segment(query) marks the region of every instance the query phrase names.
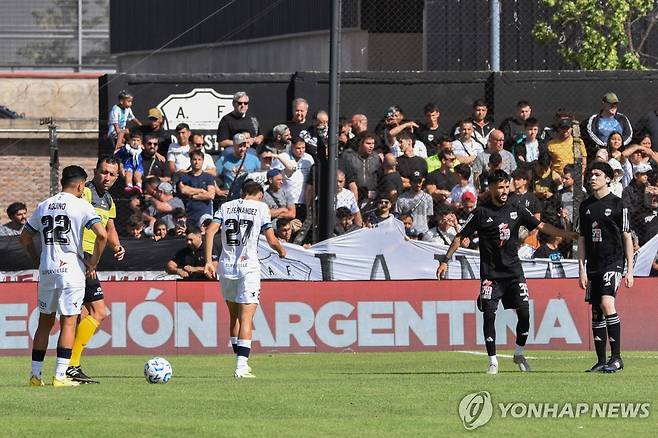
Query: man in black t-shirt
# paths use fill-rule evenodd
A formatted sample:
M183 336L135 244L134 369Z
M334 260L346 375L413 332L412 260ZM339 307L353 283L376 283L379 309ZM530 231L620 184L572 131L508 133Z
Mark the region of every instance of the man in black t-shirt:
M236 92L232 102L234 110L230 113L222 117L218 126L217 135L217 141L221 150L233 145L233 139L235 134L242 132L248 132L251 134L252 144L259 145L263 142L263 136L260 130L259 124L257 118L247 115L250 102L250 98L245 91Z
M178 275L184 280L205 280L207 279L204 273L205 261L204 249L202 244L203 242L200 231L195 231L186 234L186 246L177 252L167 264L165 268L166 272L172 275ZM217 267L218 254L212 253L212 262Z
M633 247L629 224L629 213L622 200L610 192L609 186L614 176L612 167L608 163L596 162L591 165L590 187L593 195L580 204L579 211L579 286L586 291L586 301L592 305L592 326L597 362L588 372L615 372L624 368L620 353L620 320L615 308L615 297L622 278L625 262L627 270L625 280L627 287L632 287L634 281L633 266ZM609 341L611 349L611 358L606 363L606 336Z
M483 330L489 362L488 374L498 374L496 351L495 314L501 298L505 309L516 309L518 320L516 328L516 348L513 359L523 373L531 370L524 356L524 347L527 340L529 328L529 302L528 289L523 270L518 254L519 244L518 235L519 227L524 226L530 230L537 229L549 235L557 235L569 239L578 238L576 233L563 230L539 221L525 208L516 203L508 202L510 178L506 172L500 169L489 173L488 199L478 205L453 240L437 271L437 279L445 278L449 261L460 246L462 239L471 236L477 231L479 238L481 290L477 301L478 309L483 312Z

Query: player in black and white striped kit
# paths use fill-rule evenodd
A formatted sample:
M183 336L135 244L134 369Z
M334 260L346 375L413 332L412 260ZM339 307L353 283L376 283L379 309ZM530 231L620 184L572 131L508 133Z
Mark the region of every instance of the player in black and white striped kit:
M623 206L622 199L610 192L609 185L613 178L613 170L608 163L596 162L592 164L590 184L593 194L579 206L579 286L586 291L586 301L592 305L592 326L597 362L588 372L615 372L624 368L620 352L620 320L615 308L615 297L623 275L624 263L626 264L625 282L627 287L632 287L634 281L633 270L633 247L629 224L629 211ZM610 344L611 350L611 358L606 363L606 337Z

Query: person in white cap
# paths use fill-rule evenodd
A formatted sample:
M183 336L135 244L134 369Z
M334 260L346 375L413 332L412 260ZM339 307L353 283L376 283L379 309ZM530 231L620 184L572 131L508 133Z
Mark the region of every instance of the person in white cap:
M648 184L648 174L652 171L652 167L647 163L641 163L634 167L634 177L630 184L623 190L622 198L625 207L632 211L643 203L645 190Z

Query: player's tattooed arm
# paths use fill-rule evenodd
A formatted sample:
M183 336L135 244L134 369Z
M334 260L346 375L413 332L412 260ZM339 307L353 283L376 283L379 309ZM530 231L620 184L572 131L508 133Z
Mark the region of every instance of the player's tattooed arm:
M462 238L460 235L456 235L453 239L449 248L446 254L440 263L436 273L437 279L441 280L445 278L447 271L448 263L454 254L461 245Z

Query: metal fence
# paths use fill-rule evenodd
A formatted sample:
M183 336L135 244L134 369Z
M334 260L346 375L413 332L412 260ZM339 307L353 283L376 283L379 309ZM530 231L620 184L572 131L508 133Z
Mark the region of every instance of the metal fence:
M16 70L52 68L76 70L106 70L114 68L114 63L109 51L109 0L3 0L0 4L0 69L12 69Z

